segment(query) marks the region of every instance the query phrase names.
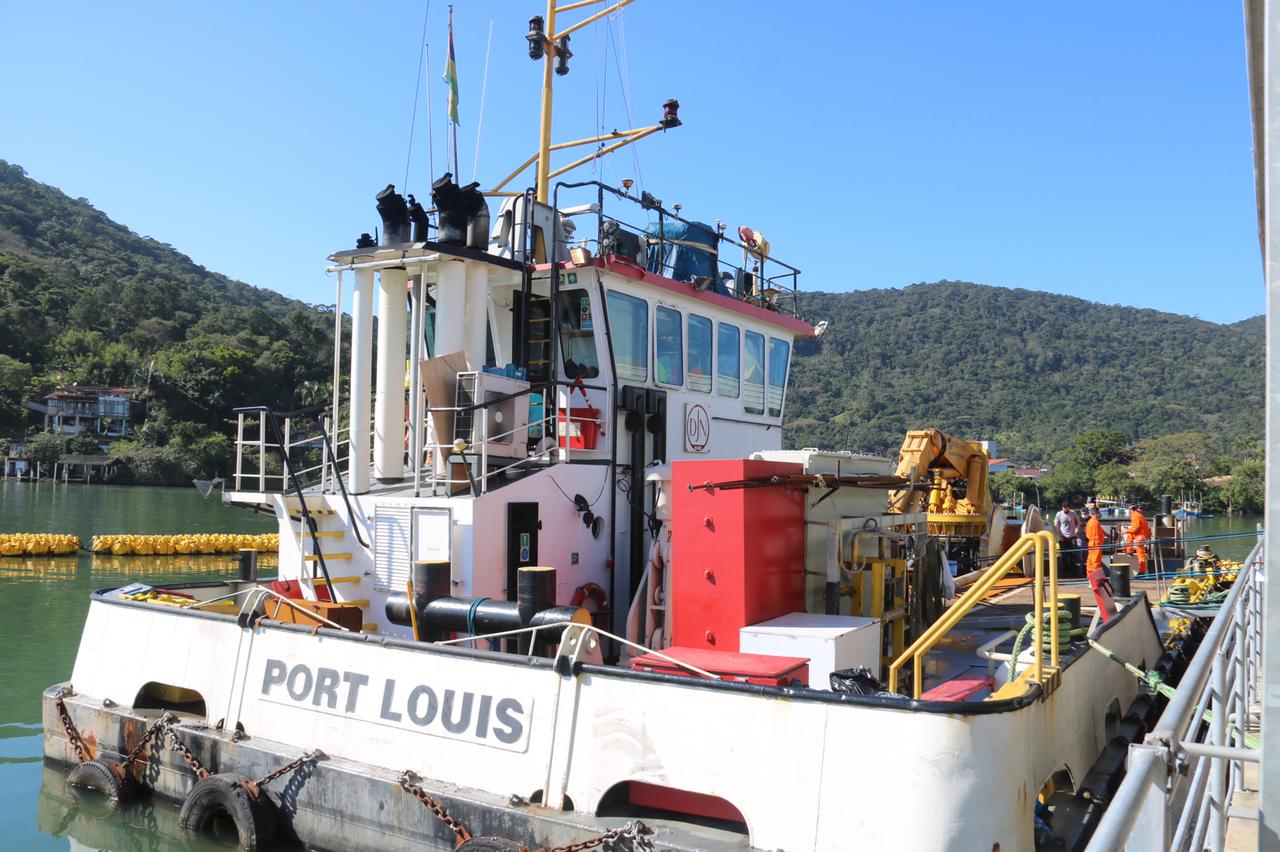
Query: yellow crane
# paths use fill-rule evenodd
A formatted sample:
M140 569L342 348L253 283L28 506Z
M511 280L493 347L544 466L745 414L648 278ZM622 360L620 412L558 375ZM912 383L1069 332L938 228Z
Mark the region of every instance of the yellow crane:
M930 483L927 488L916 487L890 491L888 505L889 513L903 514L926 510L930 533L937 535L980 536L986 531L991 506L988 485L989 457L981 444L947 435L937 429L909 430L900 449L896 475L911 480L912 485Z

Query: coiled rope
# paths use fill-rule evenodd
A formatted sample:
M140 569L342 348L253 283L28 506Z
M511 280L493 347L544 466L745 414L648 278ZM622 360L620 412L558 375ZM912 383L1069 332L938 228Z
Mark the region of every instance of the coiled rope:
M1059 607L1056 613L1058 624L1058 651L1060 655L1069 652L1073 639L1083 638L1087 632L1087 628L1071 628L1071 613L1067 609ZM1017 675L1017 664L1025 642L1032 636L1036 624L1034 612L1028 612L1025 617L1025 623L1016 637L1012 651L1008 675L1008 682L1013 683ZM1054 612L1046 611L1042 613L1043 630L1041 644L1043 651L1052 651L1052 627Z

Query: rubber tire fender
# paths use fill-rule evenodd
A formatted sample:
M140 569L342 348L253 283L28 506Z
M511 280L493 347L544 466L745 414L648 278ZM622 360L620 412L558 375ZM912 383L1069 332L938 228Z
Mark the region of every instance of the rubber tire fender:
M66 778L67 785L80 789L96 791L110 801L124 801L134 798L137 791L137 786L132 777L119 762L96 759L80 764L72 768Z
M179 826L190 839L206 839L211 836L214 821L221 816L231 819L238 836L239 848L250 852L271 847L278 837L278 825L275 807L265 793L261 793L256 799L250 795L246 786L251 780L239 773L218 773L198 781L184 798L179 815Z

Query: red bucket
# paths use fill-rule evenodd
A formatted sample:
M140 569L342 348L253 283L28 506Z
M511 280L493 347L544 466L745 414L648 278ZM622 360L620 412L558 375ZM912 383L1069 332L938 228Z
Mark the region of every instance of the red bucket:
M600 411L590 407L581 408L570 408L567 412L561 409L558 413L558 424L559 446L582 450L596 450L600 428Z

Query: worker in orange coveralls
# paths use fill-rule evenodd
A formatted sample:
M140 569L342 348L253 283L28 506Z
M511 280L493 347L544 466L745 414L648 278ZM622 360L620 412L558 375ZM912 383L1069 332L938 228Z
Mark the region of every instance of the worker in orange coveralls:
M1138 574L1145 574L1148 570L1147 543L1151 538L1151 528L1146 518L1137 505L1132 505L1130 509L1130 525L1124 529L1126 545L1125 552L1138 555Z
M1106 534L1101 523L1097 507L1090 507L1089 512L1089 519L1086 525L1085 532L1086 542L1089 548L1087 556L1087 575L1091 580L1097 572L1102 572L1103 550L1106 540Z
M1088 547L1087 566L1087 577L1097 599L1104 622L1116 613L1112 589L1103 564L1103 548L1106 542L1106 534L1101 523L1097 506L1089 506L1089 519L1085 528L1085 536Z

